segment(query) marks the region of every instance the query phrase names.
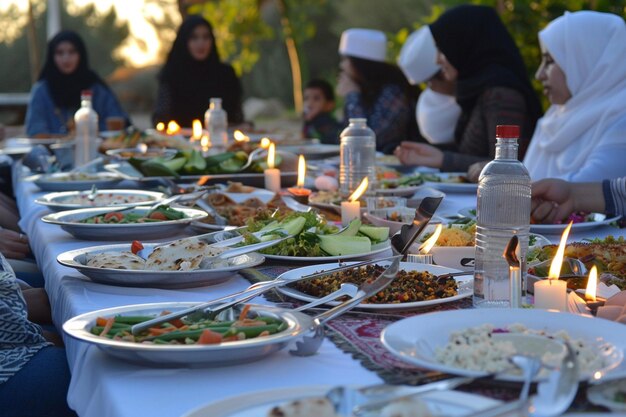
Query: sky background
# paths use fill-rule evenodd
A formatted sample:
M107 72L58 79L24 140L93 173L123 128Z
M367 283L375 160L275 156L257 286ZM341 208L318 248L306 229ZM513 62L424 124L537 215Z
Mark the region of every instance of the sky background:
M157 63L157 55L160 45L160 41L152 25L146 20L144 16L152 16L159 17L163 12L159 7L153 4L144 4L144 0L72 0L68 7L76 6L81 8L89 4L95 4L98 11L108 11L112 6L115 10L119 20L128 22L131 35L127 41L121 46L120 53L130 61L132 65L139 67ZM16 5L22 10L26 11L28 7L28 0L0 0L0 8L5 9L12 5ZM145 47L141 47L136 39L143 39Z

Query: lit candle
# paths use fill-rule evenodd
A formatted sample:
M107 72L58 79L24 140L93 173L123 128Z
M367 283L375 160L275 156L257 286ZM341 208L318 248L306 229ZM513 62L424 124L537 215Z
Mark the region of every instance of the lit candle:
M165 133L169 135L174 135L180 132L181 128L180 127L176 122L172 120L173 121L168 122L167 127Z
M194 119L192 123L192 135L190 138L190 142L193 142L197 140L201 140L203 133L202 123L198 119Z
M306 162L304 156L300 154L298 165L297 188L291 187L287 189L290 194L293 195L296 200L303 204L308 204L308 198L312 191L304 187L305 180L306 174Z
M165 129L165 124L162 122L158 122L156 126L156 130L159 132L163 132Z
M280 170L274 167L275 163L275 146L272 142L269 147L267 162L268 168L264 172L265 184L265 188L271 191L276 193L280 192L281 186Z
M534 303L536 308L547 309L552 309L560 311L566 311L567 305L567 286L565 281L559 280L567 239L572 223L571 221L562 235L558 249L549 269L549 275L548 279L539 281L534 284Z
M234 134L234 138L236 142L247 142L250 140L249 137L239 130L235 130Z
M347 226L352 220L356 219L360 219L360 203L358 200L361 196L367 189L368 185L368 178L364 177L361 183L348 199L348 201L341 202L341 217L343 226Z
M264 149L268 149L271 143L271 141L269 138L265 137L263 137L260 142L260 147Z
M591 311L593 315L597 315L598 309L606 304L606 299L597 296L597 284L598 278L597 267L594 265L591 269L589 274L587 286L585 292L585 299L587 306Z
M208 152L209 148L211 147L211 143L209 138L206 134L201 137L200 142L203 152Z
M429 253L433 247L436 243L441 233L443 228L443 224L438 224L436 228L434 233L421 245L419 249L419 254L409 254L406 259L410 262L428 264L433 264L433 255Z

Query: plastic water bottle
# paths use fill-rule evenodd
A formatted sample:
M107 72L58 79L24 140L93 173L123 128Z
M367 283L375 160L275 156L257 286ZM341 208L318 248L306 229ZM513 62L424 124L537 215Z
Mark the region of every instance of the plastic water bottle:
M209 139L213 146L228 146L228 135L227 130L228 124L226 111L222 109L222 98L211 98L209 108L205 113L205 129L207 130Z
M98 134L98 115L92 107L92 92L89 90L83 90L81 93L81 108L76 112L74 117L75 125L75 142L74 165L75 167L83 165L89 162L97 157L97 149L99 141Z
M509 265L502 255L509 241L514 234L518 235L521 252L520 256L522 279L522 299L524 298L526 286L526 269L525 264L530 224L531 192L531 183L529 174L524 166L517 158L518 150L519 126L499 125L496 129L497 141L495 159L486 165L480 174L477 196L477 217L476 244L473 303L475 307L510 307Z
M339 176L340 192L344 197L350 195L359 185L365 176L368 176L369 185L365 195L374 195L376 188L376 175L375 166L376 144L376 137L374 131L367 126L367 119L363 118L349 118L349 126L344 129L340 135L340 171Z

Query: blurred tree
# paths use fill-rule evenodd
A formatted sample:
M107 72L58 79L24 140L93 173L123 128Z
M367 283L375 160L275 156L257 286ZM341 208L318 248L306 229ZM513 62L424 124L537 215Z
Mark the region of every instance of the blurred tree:
M129 32L127 23L119 23L115 12L112 7L108 12L102 13L97 12L94 5L79 8L72 4L68 4L68 10L62 9L62 28L73 30L79 33L85 41L89 56L90 66L103 77L108 75L123 62L116 50L128 36ZM0 12L0 20L7 23L11 28L12 37L0 38L0 55L4 61L0 68L0 92L22 92L29 91L32 84L29 75L29 52L27 38L24 28L26 21L19 19L20 11L15 7L10 7L6 10ZM47 46L45 27L45 7L39 2L33 4L33 11L35 34L40 49L36 52L41 66L44 62ZM40 68L34 68L35 73L39 74Z

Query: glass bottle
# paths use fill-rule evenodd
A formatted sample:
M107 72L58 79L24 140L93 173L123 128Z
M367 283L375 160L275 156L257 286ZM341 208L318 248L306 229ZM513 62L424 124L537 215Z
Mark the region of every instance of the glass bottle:
M83 90L81 93L81 108L74 114L75 128L75 141L74 164L75 167L83 165L89 162L97 157L97 150L99 141L98 134L98 116L92 106L92 92L89 90Z
M205 129L207 130L210 143L214 146L228 146L228 134L227 130L228 124L226 111L222 109L222 98L211 98L209 108L205 113Z
M477 221L473 303L475 307L510 307L509 265L503 257L504 251L510 239L515 233L518 237L521 251L520 259L522 278L520 291L523 300L526 291L526 256L530 224L531 198L531 183L529 173L525 167L517 158L518 150L519 126L499 125L496 129L497 141L495 159L485 166L480 174L477 196Z
M363 118L350 118L348 127L345 128L340 135L340 165L339 182L340 186L339 190L343 197L349 196L359 185L365 176L368 176L369 185L365 195L374 195L377 181L375 168L376 146L376 137L374 131L367 126L367 119Z

